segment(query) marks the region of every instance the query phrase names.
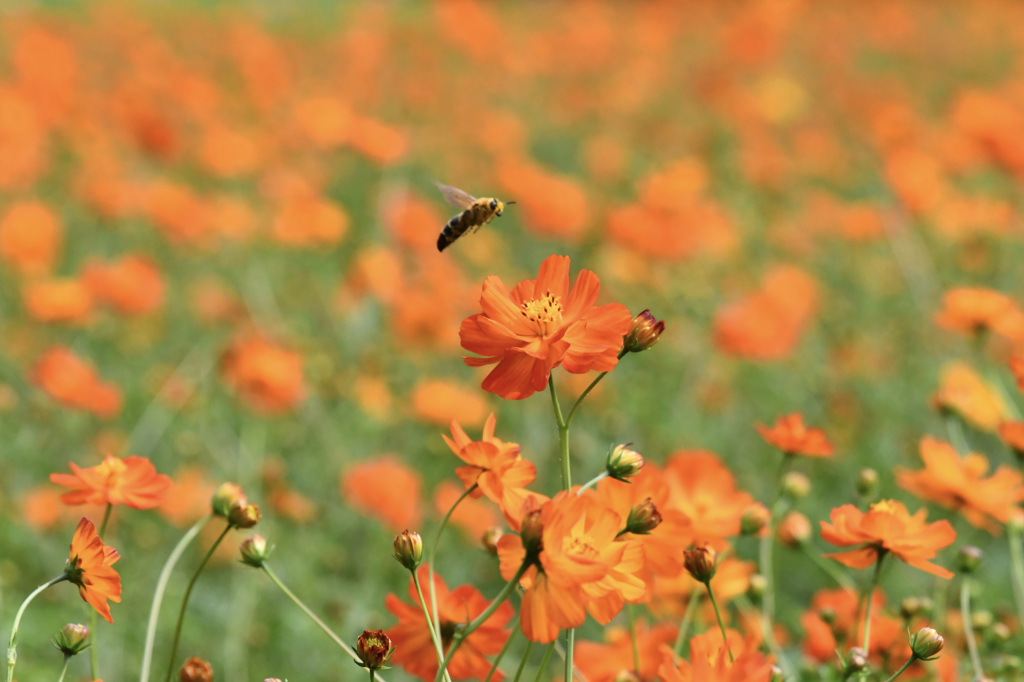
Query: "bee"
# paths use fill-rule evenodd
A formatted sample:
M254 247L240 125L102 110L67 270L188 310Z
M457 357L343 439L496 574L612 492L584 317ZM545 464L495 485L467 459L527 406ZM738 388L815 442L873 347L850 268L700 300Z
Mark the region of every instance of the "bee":
M515 202L503 202L494 198L486 197L478 199L459 189L439 183L435 183L448 203L460 209L460 213L451 218L441 231L437 243L438 250L442 251L464 234L470 231L475 232L481 227L489 222L495 217L501 216L506 205L514 204Z

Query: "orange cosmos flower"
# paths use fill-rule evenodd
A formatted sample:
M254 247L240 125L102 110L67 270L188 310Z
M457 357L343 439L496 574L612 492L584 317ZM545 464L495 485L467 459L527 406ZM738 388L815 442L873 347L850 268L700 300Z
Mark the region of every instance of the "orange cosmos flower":
M1007 421L1000 424L998 431L998 435L1009 448L1014 451L1018 458L1024 458L1024 421Z
M553 641L561 629L578 627L584 622L588 611L599 623L608 624L627 600L636 601L644 595L645 585L635 574L643 568L643 553L638 543L617 539L626 521L601 502L593 492L589 490L578 496L575 491L564 491L540 507L541 547L536 557L528 557L521 535L503 535L498 544L502 576L510 580L526 559L533 562L520 582L526 589L520 609L522 631L529 640L545 643Z
M400 462L393 455L386 455L372 460L360 462L350 468L341 476L341 496L355 509L382 522L390 529L397 532L407 528L418 527L422 519L421 496L421 480L418 473Z
M992 476L983 478L990 464L985 456L973 452L962 458L950 444L927 437L921 440L920 453L926 467L920 471L911 471L901 467L896 469L898 485L921 498L961 512L972 525L995 533L999 531L998 523L1007 523L1024 497L1024 474L1009 467L1000 466Z
M412 675L428 681L435 679L438 667L436 654L414 585L410 578L409 595L413 604L405 603L392 593L386 597L386 608L400 621L396 624L386 632L396 646L392 661ZM513 606L506 601L476 630L465 639L450 661L447 669L453 679L484 679L492 666L485 656L499 653L508 637L507 624L514 614ZM450 591L441 578L435 574L434 583L443 650L448 651L456 626L466 624L481 614L490 602L471 585L464 585ZM425 597L429 600L426 582L427 568L420 567L420 578ZM497 670L493 679L502 680L503 674Z
M83 277L86 285L95 298L108 304L124 315L143 315L158 309L163 303L166 286L162 275L155 263L146 256L138 255L126 255L117 261L110 263L92 261L86 264L83 271Z
M941 549L955 541L956 534L949 522L944 520L929 524L924 523L928 512L923 509L911 516L903 504L892 500L883 500L876 503L866 512L848 504L833 509L830 515L831 524L821 521L822 536L827 542L842 547L862 545L855 549L826 556L852 568L867 568L886 554L891 553L910 565L940 577L951 578L953 573L929 561Z
M604 643L597 643L577 640L574 649L574 659L585 678L591 682L614 682L620 678L619 674L625 671L633 671L638 673L640 678L645 680L654 679L660 662L660 651L663 646L672 646L678 633L678 627L670 622L651 626L641 619L636 625L636 642L640 663L640 671L634 671L633 650L633 640L627 628L610 626L604 630Z
M235 341L224 353L220 361L225 381L236 390L243 400L256 411L268 414L284 412L295 408L305 396L301 355L273 343L259 335L251 335Z
M0 218L0 259L24 273L39 273L49 271L55 262L63 240L63 231L60 220L53 210L43 203L35 201L26 201L18 203L11 204Z
M999 423L1005 419L1009 411L1002 395L966 363L962 362L947 363L942 369L939 388L930 400L932 406L938 409L953 412L977 428L990 432L995 431Z
M851 589L819 590L812 599L811 607L801 615L801 624L805 632L803 643L804 655L821 664L834 660L836 650L850 646L855 642L859 647L863 626L864 610L857 593ZM886 615L883 610L886 598L880 589L874 589L872 596L871 624L869 648L871 661L876 665L884 667L887 661L904 660L910 653L904 626L900 620Z
M119 574L111 566L119 560L120 556L115 548L104 545L97 534L94 524L86 518L82 518L74 533L65 570L68 580L79 587L80 595L88 603L108 622L113 622L107 600L120 603L121 586Z
M55 347L43 354L35 363L32 370L32 381L58 402L66 406L91 412L103 418L108 418L117 414L121 408L121 394L116 386L101 381L95 370L81 360L69 349L62 347Z
M1014 300L1005 294L991 289L963 287L949 290L943 295L943 308L935 315L935 322L940 327L973 335L986 331L992 331L1018 341L1024 338L1024 312Z
M27 283L23 289L22 296L26 310L32 318L41 322L53 322L84 325L88 321L93 309L93 299L85 284L78 279L60 278L59 279L37 280Z
M665 467L665 478L669 485L670 493L666 509L661 509L663 516L667 508L682 512L688 519L690 524L691 542L698 544L709 544L717 551L723 551L728 545L727 539L739 534L743 512L755 501L751 495L736 488L735 478L714 452L702 451L681 451L671 455Z
M767 442L778 448L788 455L802 455L816 457L830 457L833 452L833 447L822 430L817 428L809 428L804 424L802 416L797 412L778 418L772 427L768 427L762 424L757 424L756 429Z
M485 280L480 300L482 312L464 320L459 331L463 348L485 357L464 357L466 364L472 366L497 365L484 380L482 388L508 399L523 399L546 387L552 369L562 364L569 373L582 374L591 370L608 371L615 367L624 336L633 319L626 307L616 303L595 306L600 286L598 276L589 270L582 270L569 290L569 257L552 255L541 264L537 280L523 280L510 292L497 276L490 276Z
M61 500L67 505L94 504L124 504L137 509L147 509L159 506L172 484L170 477L157 473L153 464L147 458L131 456L122 460L108 454L102 463L96 466L84 469L73 463L68 464L74 474L50 474L51 482L73 489L61 495Z
M759 651L752 640L744 640L736 631L727 630L729 649L723 646L721 635L716 631L709 631L690 640L690 662L682 661L677 665L671 647L666 645L662 649L661 664L658 669L658 679L664 682L768 682L772 679L773 659ZM736 661L731 661L728 652L731 648Z

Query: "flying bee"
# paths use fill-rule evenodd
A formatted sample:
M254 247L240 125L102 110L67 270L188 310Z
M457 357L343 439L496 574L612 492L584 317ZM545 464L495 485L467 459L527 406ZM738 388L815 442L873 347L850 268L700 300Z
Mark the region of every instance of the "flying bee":
M506 205L514 204L515 202L503 202L494 198L486 197L478 199L459 189L439 183L435 183L447 202L462 211L450 219L440 233L437 243L438 250L442 251L464 234L470 231L475 232L496 217L501 216Z

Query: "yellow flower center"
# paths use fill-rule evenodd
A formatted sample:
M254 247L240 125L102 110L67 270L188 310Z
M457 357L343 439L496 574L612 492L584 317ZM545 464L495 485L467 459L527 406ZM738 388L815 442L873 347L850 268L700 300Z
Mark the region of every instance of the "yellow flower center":
M120 459L108 454L98 468L98 472L110 488L116 487L121 476L127 468L127 465Z
M597 558L598 552L593 545L593 538L585 533L581 534L574 534L565 538L564 537L562 549L565 554L575 555L585 558Z
M556 328L561 321L563 308L560 298L549 291L541 298L528 301L521 304L521 314L530 321L537 331L539 336L547 336L553 328Z

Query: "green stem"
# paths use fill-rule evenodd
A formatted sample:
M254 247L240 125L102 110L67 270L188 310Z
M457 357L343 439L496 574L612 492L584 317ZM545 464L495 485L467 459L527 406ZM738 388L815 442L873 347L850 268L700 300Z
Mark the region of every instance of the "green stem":
M569 454L568 431L568 425L563 418L560 406L555 390L554 375L549 376L549 390L555 415L559 436L560 465L562 489L567 491L571 486L571 472Z
M970 601L970 587L971 579L964 575L961 585L960 603L964 634L974 674L973 679L978 680L983 679L984 675L972 624Z
M92 637L92 643L89 648L90 674L93 680L99 679L98 666L98 650L96 636L97 613L94 608L90 610L88 630ZM102 538L106 537L105 533L112 513L113 505L108 502L97 534Z
M683 646L697 606L699 602L700 594L699 590L694 589L691 594L685 611L680 621L678 633L673 648L674 657L678 659L682 658L683 652Z
M879 550L879 553L871 583L868 588L866 599L864 631L863 636L862 647L866 658L870 652L869 648L871 619L873 607L873 594L879 580L881 569L885 555L884 550Z
M849 576L842 572L831 562L827 560L810 543L801 543L800 547L813 562L827 574L842 588L851 592L855 592L855 585L853 581Z
M577 399L567 416L565 420L565 425L568 427L571 423L573 418L582 402L597 385L609 372L602 372L593 380Z
M945 416L944 421L948 436L956 451L960 455L965 455L970 452L970 448L967 442L960 419L956 416L948 413Z
M356 652L352 649L344 642L306 605L286 586L270 568L265 561L261 567L264 572L284 593L301 610L340 648L350 657L355 661L360 660Z
M430 602L430 610L433 620L436 637L440 637L440 626L434 577L434 563L437 547L440 541L442 533L455 509L465 499L477 488L479 484L475 483L463 493L455 502L442 519L438 527L433 541L427 550L428 591Z
M567 682L571 682L574 676L573 673L574 670L573 665L574 641L575 629L568 629L565 634L566 640L565 648L564 675L563 679ZM547 663L545 659L540 670L543 671L546 667ZM550 651L546 654L546 658L550 655ZM552 642L552 647L554 646L554 642ZM537 679L540 680L540 675Z
M728 641L726 630L724 623L721 617L719 608L711 586L711 581L708 580L704 583L715 613L716 617L723 639L723 643L726 648L731 663L735 662L731 647Z
M537 675L535 679L536 682L543 680L545 672L555 648L556 641L552 641L548 646L546 650L543 658L539 667ZM571 682L571 678L567 678L564 682ZM567 654L567 659L571 660L571 656ZM571 667L569 669L571 672Z
M892 676L888 678L885 682L891 682L896 679L911 665L917 660L917 655L912 653L910 657L903 665L900 669L895 672Z
M105 537L105 532L111 516L113 507L112 503L108 503L105 509L104 515L100 525L97 533L101 538Z
M36 596L49 587L60 582L68 579L67 573L63 573L58 576L43 584L38 587L24 600L16 614L9 643L7 655L8 672L7 675L7 682L13 681L13 672L17 659L17 652L16 647L18 630L20 625L20 621L27 607Z
M370 682L375 682L376 679L375 674L375 670L371 668L369 671Z
M592 479L585 484L579 489L577 494L580 495L584 492L583 491L589 488L594 487L602 480L608 476L607 470L604 470Z
M1011 575L1016 606L1020 623L1024 625L1024 546L1021 535L1021 523L1012 520L1007 526L1007 535L1010 545L1011 569Z
M638 645L638 641L636 623L636 617L634 605L630 603L627 606L633 657L634 671L639 677L640 673L640 661Z
M68 669L70 660L72 657L71 655L65 654L63 658L63 664L61 672L57 682L63 682L65 676Z
M186 548L208 522L214 517L210 514L196 522L182 537L172 551L161 571L154 593L147 628L142 666L140 676L140 682L148 682L152 660L152 656L155 640L157 624L164 594L172 572L178 561Z
M519 617L517 615L510 624L510 632L502 648L496 657L488 674L484 682L489 682L497 671L501 661L509 649L517 634L518 630Z
M533 641L527 639L527 644L514 678L512 682L519 682L526 665L534 643Z
M192 576L186 588L182 601L174 633L168 667L165 678L165 682L170 682L175 669L175 662L182 628L187 605L191 592L201 572L212 556L221 542L234 527L229 521L224 530L209 549Z
M435 650L439 666L439 673L442 673L444 678L448 682L452 682L446 667L440 667L441 665L446 663L445 656L439 634L440 626L436 621L432 620L419 582L418 577L415 571L410 571L417 595Z

